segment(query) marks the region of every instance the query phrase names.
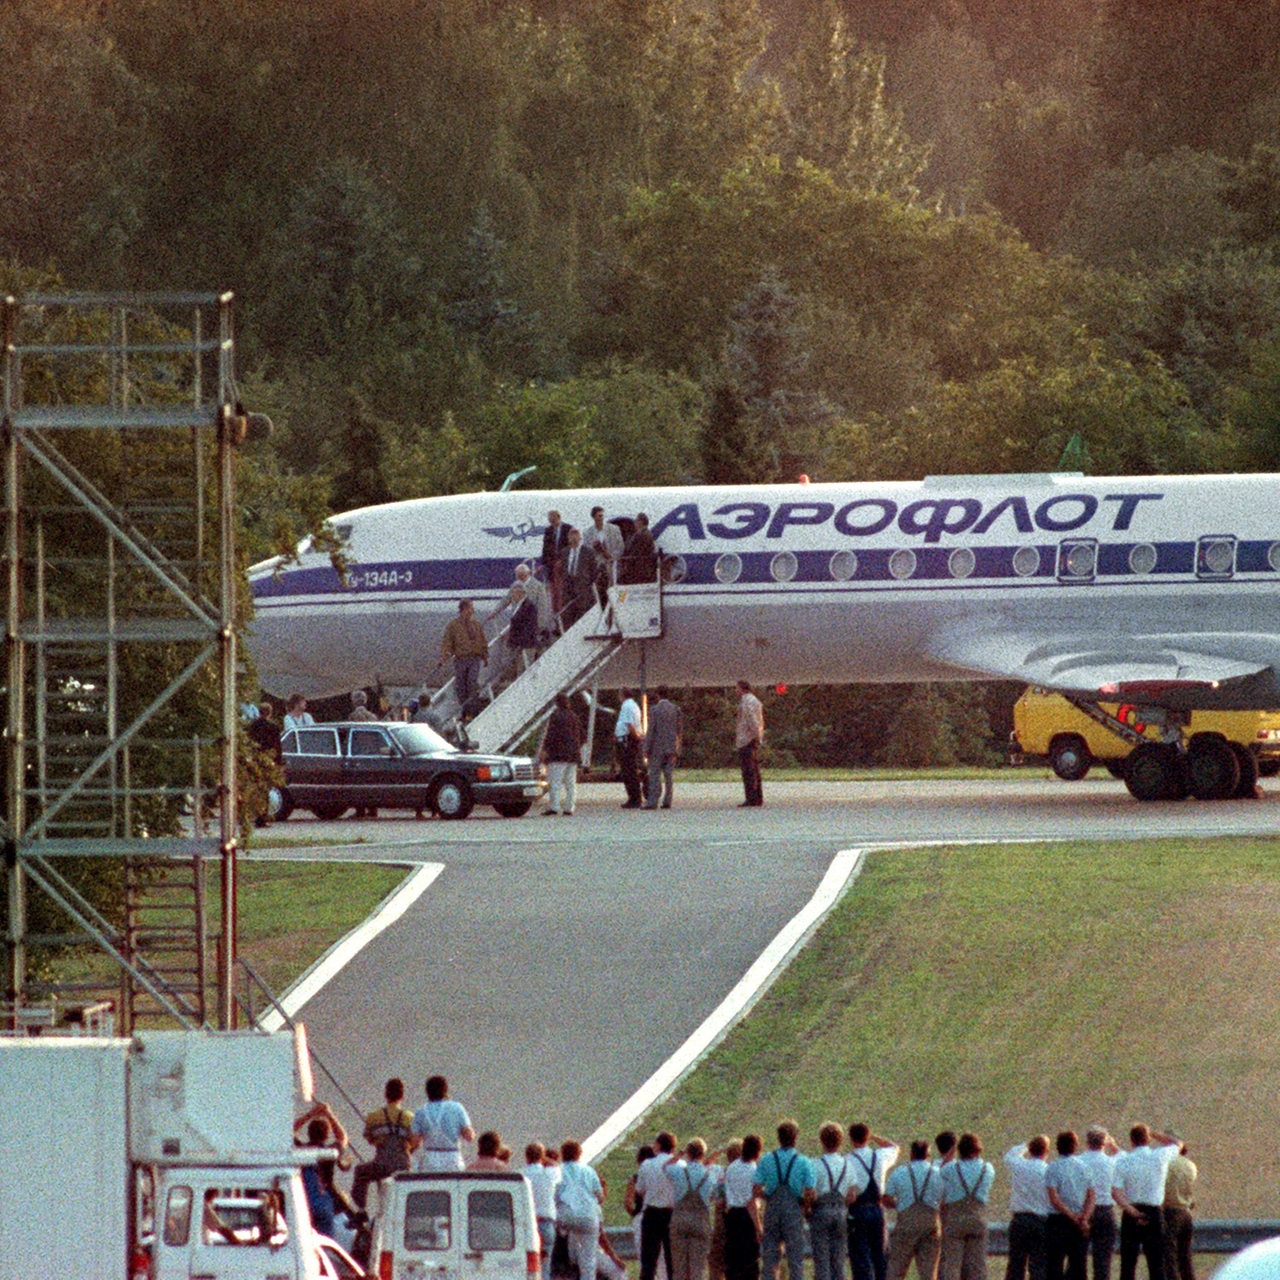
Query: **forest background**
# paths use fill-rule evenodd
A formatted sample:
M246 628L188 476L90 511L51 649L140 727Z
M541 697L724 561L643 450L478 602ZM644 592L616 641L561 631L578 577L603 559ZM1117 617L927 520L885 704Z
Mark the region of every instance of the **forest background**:
M0 5L0 288L235 290L239 376L243 399L275 420L275 434L242 458L243 546L249 560L283 547L325 513L374 502L497 486L510 471L536 464L538 487L916 478L929 474L1072 469L1118 474L1280 470L1280 1L1270 0L484 0L31 0ZM929 686L795 690L769 697L774 759L859 765L988 762L1005 733L1015 688ZM725 752L726 695L688 695L701 734L689 762L712 762Z

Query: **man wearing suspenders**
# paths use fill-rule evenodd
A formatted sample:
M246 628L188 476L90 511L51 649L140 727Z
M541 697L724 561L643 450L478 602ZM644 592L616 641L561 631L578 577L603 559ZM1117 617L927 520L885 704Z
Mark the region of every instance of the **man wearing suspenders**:
M849 1185L849 1172L845 1157L839 1153L844 1133L837 1123L825 1123L818 1134L824 1152L815 1162L815 1186L809 1226L814 1280L842 1280L847 1253L845 1196Z
M926 1139L911 1142L910 1163L895 1167L886 1178L884 1201L887 1207L896 1209L897 1217L890 1238L886 1280L903 1280L914 1258L920 1280L932 1280L936 1273L940 1244L941 1175L928 1158L930 1147Z
M794 1121L784 1121L777 1128L779 1147L761 1159L757 1167L757 1190L766 1200L763 1227L762 1252L764 1280L776 1280L782 1247L786 1247L789 1275L801 1277L805 1249L804 1208L812 1199L815 1177L812 1162L794 1150L799 1128Z
M855 1123L848 1129L852 1147L847 1159L851 1177L848 1195L848 1248L853 1280L886 1280L885 1223L881 1201L887 1170L898 1160L898 1145L871 1133L867 1124Z

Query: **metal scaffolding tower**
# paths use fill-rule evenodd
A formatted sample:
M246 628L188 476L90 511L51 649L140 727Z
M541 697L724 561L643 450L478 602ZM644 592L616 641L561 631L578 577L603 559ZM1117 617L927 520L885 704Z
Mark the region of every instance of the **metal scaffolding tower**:
M5 993L10 1021L26 1003L68 993L35 973L29 962L39 947L90 941L119 966L117 1023L126 1034L141 1015L230 1028L235 1021L236 903L236 575L233 453L247 426L235 397L231 294L32 294L3 299L3 568L6 597L2 839L7 900ZM211 981L204 873L216 862L220 869L220 919ZM100 975L79 985L83 991L103 989Z

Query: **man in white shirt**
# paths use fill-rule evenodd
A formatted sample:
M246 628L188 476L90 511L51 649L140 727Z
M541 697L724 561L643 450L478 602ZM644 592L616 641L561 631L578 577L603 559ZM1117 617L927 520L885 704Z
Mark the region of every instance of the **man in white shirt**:
M914 1140L911 1145L911 1161L891 1169L885 1180L883 1204L896 1210L896 1221L890 1237L886 1280L903 1280L913 1259L916 1263L917 1275L924 1280L936 1275L941 1233L940 1210L942 1193L941 1176L929 1158L930 1145L927 1140Z
M1093 1126L1086 1132L1086 1150L1078 1156L1086 1171L1095 1197L1089 1232L1089 1249L1092 1260L1092 1280L1110 1280L1111 1262L1115 1244L1116 1229L1111 1191L1115 1164L1119 1151L1119 1146L1103 1126Z
M1121 1280L1134 1280L1139 1252L1146 1256L1149 1280L1165 1280L1164 1258L1163 1205L1168 1164L1179 1154L1180 1144L1176 1138L1139 1123L1130 1129L1131 1149L1117 1160L1113 1175L1112 1198L1121 1210L1120 1236ZM1160 1145L1151 1146L1152 1138Z
M757 1164L763 1148L760 1135L751 1134L744 1137L741 1157L726 1168L722 1185L726 1209L724 1258L725 1280L759 1280L762 1227L758 1201L754 1195L757 1181Z
M555 1191L561 1176L558 1164L548 1161L543 1143L533 1142L526 1146L526 1164L520 1171L531 1186L541 1247L541 1280L550 1280L551 1256L556 1234Z
M849 1127L851 1149L846 1158L849 1174L847 1232L848 1251L853 1280L885 1280L887 1265L885 1250L885 1222L881 1201L887 1172L898 1160L899 1146L871 1132L865 1123L857 1122Z
M1086 1280L1087 1237L1096 1195L1089 1181L1089 1172L1077 1155L1078 1139L1074 1131L1061 1131L1056 1138L1057 1158L1048 1166L1045 1175L1045 1185L1052 1209L1046 1225L1047 1274L1050 1280L1063 1280L1064 1270L1067 1280Z
M643 733L641 711L631 689L622 689L623 698L615 724L614 734L621 778L627 798L622 807L633 809L641 807L643 788L641 774Z
M641 1222L640 1280L654 1280L659 1256L664 1260L668 1277L673 1275L670 1240L670 1224L675 1201L674 1186L666 1170L676 1149L675 1135L661 1131L654 1140L655 1155L640 1165L636 1175L635 1190L643 1199Z
M736 685L739 701L735 733L735 749L738 755L745 796L744 802L738 807L759 807L763 805L762 781L759 760L759 752L764 734L763 705L746 680L739 680Z
M601 568L602 582L601 586L602 594L616 578L618 561L624 552L624 537L617 525L605 522L604 507L596 506L591 509L591 524L586 531L585 540L597 555Z
M1038 1135L1027 1143L1016 1145L1005 1154L1004 1160L1011 1176L1010 1209L1011 1215L1008 1232L1008 1258L1006 1280L1023 1280L1030 1272L1030 1280L1045 1280L1045 1262L1046 1226L1051 1207L1045 1184L1049 1141L1046 1135Z
M465 1109L448 1096L448 1082L444 1076L434 1076L427 1079L425 1086L428 1102L413 1114L412 1132L423 1139L417 1153L418 1172L461 1171L464 1167L460 1141L475 1141L475 1133Z

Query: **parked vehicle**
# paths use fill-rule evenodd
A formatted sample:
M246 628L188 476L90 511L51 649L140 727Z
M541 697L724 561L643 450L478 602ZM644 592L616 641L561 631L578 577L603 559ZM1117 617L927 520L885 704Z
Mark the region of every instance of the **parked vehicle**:
M307 809L323 820L336 819L352 808L371 814L382 808L430 812L447 819L466 819L476 804L493 806L503 817L522 817L545 794L547 785L531 758L479 753L459 749L426 724L393 721L323 724L290 730L281 741L286 779L274 818L284 821L295 808Z
M1028 688L1015 705L1010 746L1010 763L1046 762L1057 775L1067 781L1083 780L1095 762L1103 765L1117 777L1123 777L1126 763L1135 745L1106 725L1090 718L1062 696L1033 686ZM1196 711L1189 713L1188 723L1180 728L1186 741L1196 734L1213 734L1247 748L1255 757L1260 775L1272 776L1280 771L1280 713L1268 711ZM1162 740L1162 726L1143 722L1141 708L1103 702L1101 710L1151 742Z
M66 1276L158 1280L323 1280L317 1238L313 1233L300 1174L301 1162L324 1153L293 1144L296 1048L291 1033L139 1030L132 1038L51 1036L0 1039L0 1110L5 1116L5 1159L0 1162L0 1276Z
M457 1172L453 1173L401 1173L381 1183L381 1205L374 1219L371 1258L378 1280L421 1280L428 1276L447 1276L452 1280L537 1280L540 1274L540 1246L530 1184L516 1172Z

